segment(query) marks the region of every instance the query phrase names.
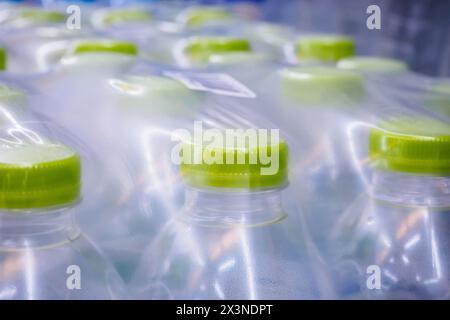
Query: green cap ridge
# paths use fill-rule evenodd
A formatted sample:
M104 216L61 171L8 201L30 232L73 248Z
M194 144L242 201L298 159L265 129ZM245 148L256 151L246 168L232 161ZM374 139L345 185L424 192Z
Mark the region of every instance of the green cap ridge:
M195 37L188 40L184 48L184 52L188 55L190 59L200 62L207 62L212 55L217 54L222 54L244 52L248 52L252 51L250 43L247 39L242 38L222 37Z
M295 52L299 60L317 60L327 62L335 62L343 58L354 56L355 48L353 40L351 38L343 36L323 35L318 35L316 36L306 36L299 38L295 44Z
M79 198L81 185L80 178L81 174L80 159L76 153L64 145L56 144L23 144L25 145L2 146L0 156L0 208L9 209L28 209L48 207L67 205L75 201Z
M195 187L202 188L209 187L239 189L243 188L256 189L276 188L284 186L288 180L288 146L284 140L276 144L275 143L259 144L255 147L249 146L239 148L235 147L214 146L210 145L205 147L199 146L202 155L201 160L197 162L193 161L183 161L180 167L183 177L187 184ZM195 145L191 143L184 143L182 147L183 158L186 150L193 156L196 151ZM273 163L265 164L267 161L261 161L260 154L266 155L278 163L276 168L269 169ZM231 160L227 162L227 158Z
M5 70L6 70L7 64L7 52L5 48L1 47L0 48L0 71Z
M112 53L137 56L138 52L138 47L132 42L113 40L100 39L98 40L81 40L77 41L73 44L72 51L73 54L96 53Z
M281 86L282 94L291 101L305 105L334 106L338 107L345 106L354 106L364 98L365 93L363 77L358 73L351 71L337 69L333 67L321 66L305 66L286 69L282 70L280 74L281 78Z
M117 24L132 22L144 22L152 20L152 16L149 12L136 9L115 9L117 10L112 10L105 13L102 18L102 21L105 26L111 26Z
M224 8L216 7L197 7L187 9L181 13L178 17L178 21L190 27L200 27L206 24L213 22L228 20L232 18L231 12Z
M400 172L431 175L450 175L450 125L444 122L435 119L416 117L398 117L383 121L378 127L371 130L369 138L369 157L372 163L376 168Z

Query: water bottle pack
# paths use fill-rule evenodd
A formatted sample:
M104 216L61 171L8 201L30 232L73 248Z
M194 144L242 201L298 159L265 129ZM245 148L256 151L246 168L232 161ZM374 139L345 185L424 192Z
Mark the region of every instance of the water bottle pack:
M410 71L406 63L390 58L357 55L358 45L350 36L307 32L259 19L244 18L236 7L156 4L113 8L84 4L80 29L68 29L65 9L58 6L44 8L15 5L0 5L0 299L450 299L450 239L448 235L450 196L450 80L430 78Z

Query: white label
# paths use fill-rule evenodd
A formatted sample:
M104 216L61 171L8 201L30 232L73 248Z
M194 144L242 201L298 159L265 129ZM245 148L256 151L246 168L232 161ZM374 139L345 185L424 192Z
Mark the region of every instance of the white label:
M163 74L178 81L179 81L185 85L188 88L192 90L206 91L214 93L219 95L223 95L246 98L255 98L257 95L244 85L229 75L221 73L210 73L188 72L174 72L168 71Z

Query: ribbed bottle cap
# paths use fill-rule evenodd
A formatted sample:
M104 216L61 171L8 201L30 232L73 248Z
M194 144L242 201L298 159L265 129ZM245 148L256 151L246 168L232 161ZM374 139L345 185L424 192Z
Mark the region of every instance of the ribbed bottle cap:
M192 143L184 143L182 147L182 158L181 171L185 180L189 185L201 188L210 187L239 189L242 188L257 189L264 188L276 188L281 187L287 183L288 179L288 148L286 142L282 141L275 143L259 143L255 146L248 145L244 147L229 147L209 145L204 147L202 146L196 146ZM197 147L200 152L200 161L194 161ZM263 159L260 155L266 156L272 160ZM191 159L187 161L184 159Z
M212 22L223 21L228 20L232 18L231 12L224 8L220 7L193 7L185 10L178 15L177 21L187 26L192 27L199 27Z
M70 51L74 54L93 53L114 53L128 55L136 56L138 53L138 49L136 45L131 42L115 40L103 39L92 39L90 40L80 40L74 42Z
M136 9L115 9L113 10L109 10L105 12L102 16L102 24L105 26L111 26L113 25L133 22L146 22L152 20L152 15L147 11Z
M389 74L400 73L404 72L408 70L407 64L399 60L387 58L377 57L366 57L361 56L355 57L342 59L338 61L337 67L341 69L350 70L354 70L373 73L378 73Z
M7 52L5 48L1 47L0 48L0 71L2 70L6 70L7 64Z
M244 52L248 52L252 51L250 43L247 39L242 38L224 37L195 37L187 40L184 48L184 52L191 60L199 62L207 62L212 55L217 54L240 53Z
M80 158L74 151L63 145L59 144L28 144L26 145L2 146L0 154L0 208L11 209L27 209L58 206L66 205L72 203L78 199L80 195Z
M450 175L450 125L435 119L419 117L398 117L383 121L378 127L371 130L369 140L369 157L374 166L381 169L419 174L442 175Z
M281 71L281 88L283 95L292 101L306 105L329 106L341 107L342 106L354 106L363 99L365 95L364 82L362 76L356 72L344 70L340 70L333 67L319 66L315 66L305 67L307 66L287 69Z
M304 36L298 39L295 45L296 56L297 56L299 60L316 60L328 62L335 62L343 58L353 56L355 51L354 41L349 37L337 35L314 35L310 36Z

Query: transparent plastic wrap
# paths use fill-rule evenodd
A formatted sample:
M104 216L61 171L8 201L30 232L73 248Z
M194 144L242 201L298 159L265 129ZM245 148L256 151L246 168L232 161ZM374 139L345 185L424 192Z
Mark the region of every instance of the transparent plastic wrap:
M131 35L126 28L109 30L107 35L121 39L131 39L140 45L142 57L152 62L189 68L204 68L210 65L225 65L243 63L283 61L283 46L291 31L276 24L263 23L256 25L243 22L239 24L230 24L220 29L204 30L194 32L188 29L171 28L161 23L157 24L148 24L144 26L136 26ZM283 35L278 41L274 40L278 34Z
M0 76L0 126L7 124L11 124L16 122L27 118L29 114L28 101L28 97L27 90L23 89L19 84L9 79L4 79Z
M1 209L0 218L0 276L0 299L125 299L128 295L122 280L112 264L82 232L75 221L83 209L82 203L81 188L85 176L81 170L82 157L86 156L86 152L78 153L74 147L83 148L66 132L53 124L30 120L24 122L17 120L2 124L0 130L0 164L1 176L0 205ZM96 215L95 211L89 215ZM87 170L91 173L96 171Z
M71 39L88 35L90 32L89 28L77 29L75 28L71 29L66 26L66 21L67 17L65 13L57 11L50 11L34 8L11 9L10 18L1 25L0 36L0 41L5 47L8 54L8 71L17 74L28 74L46 71L51 67L63 52L65 44Z
M46 10L17 5L0 5L0 299L113 299L117 298L172 299L450 299L450 239L448 235L450 199L450 79L435 79L412 72L406 63L391 58L355 55L360 43L345 35L309 33L272 22L250 21L261 13L244 5L206 6L184 2L107 7L82 5L82 30L68 30L66 4L51 4Z
M270 298L277 299L308 299L333 297L334 292L329 280L326 266L308 234L292 195L292 190L288 182L288 142L283 139L266 118L252 113L256 98L252 96L243 97L229 96L230 92L214 91L214 85L210 77L207 106L194 121L172 132L171 154L172 173L183 192L178 195L180 206L170 213L169 218L143 253L141 261L129 287L140 299L246 299ZM223 90L223 84L219 81L215 85Z
M312 235L320 249L325 250L329 233L337 218L346 207L360 192L364 188L359 166L354 161L352 146L348 142L348 133L346 128L351 126L351 123L363 119L367 108L371 108L371 100L365 89L364 77L356 72L340 70L330 66L276 67L270 72L271 76L259 81L255 78L252 88L260 101L259 112L273 121L290 139L293 146L290 181L296 193L295 197L303 208L303 213Z
M179 12L175 18L175 21L181 25L186 29L191 30L203 30L207 29L211 30L224 28L228 27L231 23L236 23L237 17L233 13L230 7L220 6L192 6L186 8Z
M77 134L84 139L88 140L92 132L92 121L103 120L98 122L97 130L110 130L108 122L109 112L107 97L108 79L128 70L137 62L138 50L134 43L101 38L91 38L74 40L67 44L61 58L49 72L32 76L24 79L32 87L41 92L50 93L50 97L54 100L54 104L45 104L40 111ZM93 119L87 116L92 108L92 97L97 97L95 104L96 113L100 117Z
M117 100L111 92L110 79L118 76L134 64L137 50L133 43L106 40L102 39L86 39L72 42L58 65L50 72L29 77L20 77L21 81L27 83L35 92L39 93L28 107L41 118L61 126L72 132L89 149L90 159L88 164L92 171L88 178L89 182L84 186L85 200L80 204L82 211L77 217L83 229L96 241L100 239L97 235L99 228L107 233L114 223L125 223L114 218L120 216L119 212L130 210L133 204L134 208L139 204L131 203L127 197L136 189L125 160L125 156L115 141L120 142L119 135L126 131L117 129L116 125L122 125L117 121L115 105ZM126 250L134 250L134 246L128 246ZM136 210L134 214L138 215L140 211ZM104 221L111 222L110 226Z
M348 143L352 146L354 158L364 182L364 190L340 215L329 238L330 264L335 266L337 287L341 298L388 299L448 299L450 293L448 267L450 260L448 253L449 242L447 229L448 193L448 139L450 132L448 117L430 107L429 101L447 102L445 93L430 90L421 84L429 82L427 78L420 79L417 75L412 75L407 84L409 88L416 81L416 90L409 92L403 84L398 86L384 78L384 83L379 83L380 78L366 77L366 89L372 91L374 103L362 120L351 123ZM403 74L405 80L409 77Z
M154 66L146 66L135 72L122 75L108 80L110 100L110 111L113 115L110 124L114 131L115 140L111 146L110 136L104 136L103 142L116 158L120 158L123 165L122 169L129 177L130 184L116 202L118 208L104 216L109 219L106 225L100 218L97 224L87 217L86 228L92 233L114 262L125 279L129 280L144 249L157 234L159 229L180 208L180 188L170 160L173 130L189 125L204 106L207 100L203 92L192 91L178 81L164 75L164 70Z

